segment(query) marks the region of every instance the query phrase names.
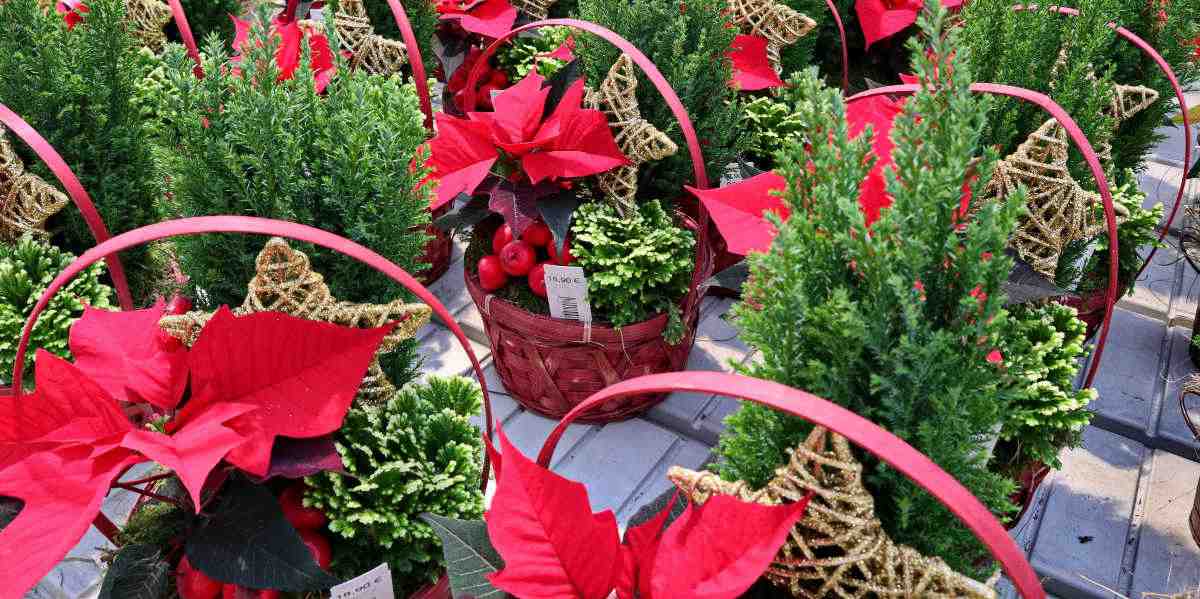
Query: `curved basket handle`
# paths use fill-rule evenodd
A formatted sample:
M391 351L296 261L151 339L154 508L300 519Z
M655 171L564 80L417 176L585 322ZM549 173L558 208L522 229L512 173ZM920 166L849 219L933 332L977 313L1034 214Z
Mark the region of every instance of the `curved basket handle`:
M834 0L825 0L827 6L830 10L835 22L838 32L841 45L842 63L842 88L843 94L848 93L849 88L848 73L848 53L847 40L844 25Z
M446 307L425 287L404 270L370 249L332 233L306 225L290 222L254 217L232 216L204 216L162 222L135 229L102 242L82 254L53 279L27 318L18 346L12 382L13 394L19 398L22 394L22 375L24 359L33 326L54 295L76 275L106 255L146 243L170 237L208 233L242 233L285 237L321 246L357 260L384 274L410 291L430 307L456 337L468 355L483 394L485 429L490 436L492 428L492 409L486 381L480 364L466 336ZM485 455L481 484L485 487L489 476L489 463Z
M1198 441L1200 441L1200 427L1192 419L1187 407L1186 400L1186 396L1190 394L1200 394L1200 387L1195 387L1189 388L1186 381L1180 392L1179 399L1179 404L1185 424L1190 430Z
M1090 143L1076 123L1064 109L1046 95L1020 87L991 83L974 83L970 89L975 92L1011 97L1027 101L1039 106L1060 123L1083 156L1097 184L1103 203L1109 242L1109 277L1105 302L1106 309L1097 346L1083 388L1091 387L1097 373L1108 335L1118 287L1118 254L1115 212L1112 195L1098 157ZM847 104L859 100L881 95L911 95L920 88L917 84L882 86L858 94L846 100Z
M967 489L928 458L904 441L851 411L811 394L777 383L729 373L698 371L690 371L643 376L616 384L597 392L569 412L549 435L538 457L538 463L547 468L556 445L571 422L591 408L611 400L634 395L680 391L722 395L748 400L789 413L840 434L904 474L941 502L979 538L999 562L1022 596L1027 599L1042 599L1046 596L1033 569L1018 546L986 507Z
M102 243L110 238L110 234L94 204L80 182L58 152L22 118L6 106L0 103L0 123L24 141L53 173L82 215L97 243ZM134 305L119 255L114 251L104 257L118 295L119 302L123 310L132 310Z
M194 72L197 78L203 78L204 74L202 67L202 62L197 43L180 0L167 0L172 12L174 20L180 35L189 55L196 64L194 68Z
M411 67L421 109L425 117L424 125L428 131L433 132L433 111L427 77L419 45L407 14L400 0L388 0L388 4L401 33L402 38L406 47Z
M1159 52L1141 37L1114 22L1110 22L1106 25L1112 29L1122 38L1134 45L1153 61L1167 78L1172 87L1182 112L1184 135L1184 167L1173 207L1158 237L1158 243L1152 247L1135 277L1139 278L1151 262L1160 245L1169 233L1170 227L1177 215L1181 204L1187 180L1187 169L1191 166L1192 144L1191 127L1187 101L1174 70ZM1061 6L1051 6L1046 9L1068 16L1077 17L1081 15L1078 9ZM1014 5L1013 10L1018 11L1039 9L1037 5Z

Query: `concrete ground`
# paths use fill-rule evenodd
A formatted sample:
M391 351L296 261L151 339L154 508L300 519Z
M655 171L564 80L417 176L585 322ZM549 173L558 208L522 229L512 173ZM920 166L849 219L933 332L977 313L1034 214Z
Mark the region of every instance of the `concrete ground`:
M1200 478L1200 443L1184 428L1176 400L1180 380L1194 370L1186 352L1200 287L1196 275L1173 247L1159 252L1131 295L1120 303L1096 385L1101 395L1092 407L1097 415L1080 448L1064 452L1064 469L1049 476L1036 495L1033 506L1013 531L1052 594L1065 598L1162 597L1194 590L1200 599L1200 549L1190 536L1186 519ZM555 471L588 484L594 509L613 508L622 523L667 488L666 469L675 464L696 468L706 460L727 415L737 406L730 398L676 394L641 417L613 424L572 426L564 437L554 461ZM452 269L432 287L473 339L474 349L486 366L496 416L518 447L531 456L538 450L555 422L524 410L511 399L495 375L479 315L462 284L462 246L457 247ZM699 334L687 368L693 370L730 370L730 364L753 358L723 317L732 301L710 298L703 303ZM27 597L52 599L94 596L99 587L96 549L106 544L94 528L71 555ZM1182 136L1172 129L1141 178L1151 200L1171 201L1182 172ZM466 355L446 328L433 323L420 332L426 371L444 374L470 374ZM129 495L113 493L103 509L118 522L131 506ZM1199 398L1191 410L1200 419ZM1200 195L1199 185L1190 194Z

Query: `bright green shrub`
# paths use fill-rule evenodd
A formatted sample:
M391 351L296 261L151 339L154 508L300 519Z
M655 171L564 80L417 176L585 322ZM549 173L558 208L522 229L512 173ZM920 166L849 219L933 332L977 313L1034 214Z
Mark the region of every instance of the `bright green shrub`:
M704 156L710 175L720 174L744 147L738 125L740 113L736 92L729 85L732 63L725 57L738 30L726 27L727 0L689 0L682 11L680 3L657 0L579 0L579 16L616 32L650 57L679 96L702 141ZM673 198L681 195L681 185L693 181L692 164L677 122L657 90L639 71L637 96L642 116L670 136L680 149L674 156L642 165L639 171L639 191L646 198ZM621 52L608 42L590 35L579 35L577 54L585 63L588 80L594 85L602 81Z
M425 171L410 166L426 134L412 84L402 84L399 79L354 72L342 61L323 96L316 94L306 58L292 79L280 82L271 57L275 41L262 38L263 46L253 48L243 64L259 64L259 70L244 78L227 67L228 52L215 41L206 48L205 78L199 81L192 75L190 59L177 47L166 58L168 69L164 103L165 138L172 196L165 204L168 214L177 217L223 214L240 214L288 220L319 227L366 245L409 271L421 270L418 261L427 238L422 228L428 221L429 186L415 189ZM176 239L174 243L182 268L214 304L240 304L264 240L246 235L203 235ZM324 274L336 298L352 301L388 302L399 294L393 282L369 267L321 248L302 246L317 272Z
M13 372L18 342L27 317L53 279L74 260L74 256L47 243L25 236L12 245L0 244L0 379L9 380ZM102 283L103 265L98 263L79 274L56 294L39 318L32 332L29 354L25 358L25 377L33 373L33 350L44 349L61 357L69 358L68 341L70 326L83 315L84 304L99 308L107 308L112 306L112 289Z
M870 167L868 135L850 141L841 92L821 86L813 68L796 81L795 114L810 125L805 144L792 143L776 154L776 167L789 183L783 197L792 211L769 252L749 256L751 274L742 301L732 311L742 339L762 355L742 372L810 391L855 411L909 442L958 479L999 516L1011 512L1012 481L989 470L978 442L1004 424L1011 399L1000 368L988 359L1007 323L1001 288L1013 264L1003 253L1025 201L1024 192L980 207L978 214L960 229L956 213L964 180L979 194L998 157L983 141L989 102L967 91L973 76L953 30L944 33L944 12L928 26L932 55L945 57L958 47L952 63L934 63L914 41L918 74L932 79L936 68L943 85L935 91L924 89L907 102L893 129L895 169L886 186L895 203L868 229L857 201L859 185ZM986 551L947 509L900 473L865 455L866 480L886 530L899 542L940 557L962 572L976 572ZM721 476L763 485L810 428L799 419L748 403L728 419L719 447Z
M462 519L479 519L483 512L483 497L480 488L482 445L480 435L468 419L480 410L482 395L476 382L461 377L433 378L406 386L384 405L352 407L335 439L348 475L328 472L307 478L310 489L304 504L319 508L329 516L334 546L334 571L341 576L356 576L386 560L391 568L397 596L406 596L420 585L435 580L444 566L440 541L431 528L418 517L426 512Z
M536 63L539 75L549 78L566 63L557 59L540 56L554 51L572 34L572 30L565 27L547 27L536 30L537 35L517 37L500 48L495 55L496 64L505 71L512 83L525 78Z
M785 99L767 96L757 96L743 101L742 125L746 133L747 141L746 157L765 170L772 166L775 153L785 145L805 132L805 124L791 110L789 103ZM781 93L790 97L789 91L785 90Z
M0 101L27 120L62 156L81 181L111 232L118 233L161 220L156 204L162 192L162 177L153 163L151 131L143 119L136 98L136 87L153 63L140 49L140 43L128 31L123 0L93 0L85 21L68 32L59 13L42 11L36 0L10 0L0 5ZM76 208L69 206L49 223L56 243L78 254L96 243ZM122 251L121 258L137 300L147 298L160 269L151 262L149 250L143 247ZM16 144L28 169L48 181L58 182L46 167L21 143Z
M1007 328L999 346L1002 355L1007 385L1014 389L1015 396L1009 408L1010 412L1001 432L1001 438L1016 447L1010 460L1018 466L1038 460L1056 469L1062 467L1057 454L1065 447L1076 447L1081 440L1082 430L1091 421L1091 413L1085 407L1098 396L1094 389L1076 389L1075 382L1086 350L1084 345L1087 326L1077 318L1076 310L1058 303L1049 303L1040 307L1019 306L1014 308L1009 316Z
M623 218L610 202L592 202L581 205L574 215L572 252L574 264L583 268L588 278L588 297L594 309L605 316L616 327L637 323L659 313L669 312L672 324L667 331L667 341L676 342L682 337L683 329L678 310L678 303L688 290L695 261L695 239L691 232L677 225L657 200L639 204L638 213Z

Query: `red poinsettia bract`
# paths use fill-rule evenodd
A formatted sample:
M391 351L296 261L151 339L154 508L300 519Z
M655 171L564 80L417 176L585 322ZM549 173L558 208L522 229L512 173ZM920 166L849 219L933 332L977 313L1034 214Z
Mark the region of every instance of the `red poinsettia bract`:
M753 91L785 86L785 84L771 65L768 58L767 49L768 41L761 36L740 34L736 36L727 55L732 60L733 72L730 83L732 87L745 91Z
M67 26L68 30L73 30L75 26L82 22L85 14L90 12L89 7L80 0L60 0L56 5L56 11L64 17L62 17Z
M772 170L731 185L714 189L700 189L684 186L687 190L701 200L725 241L729 252L743 256L755 251L766 253L778 232L774 225L763 216L769 211L776 213L785 222L790 215L790 210L779 194L786 189L787 181Z
M310 68L313 72L315 89L319 93L323 92L336 72L336 66L328 39L322 31L316 28L302 25L295 21L285 22L276 19L271 26L273 36L278 36L280 41L275 54L275 59L279 72L278 81L284 81L292 78L299 66L299 62L302 55L302 40L307 40L310 50ZM234 51L242 52L243 45L248 41L251 26L250 22L230 15L235 27ZM240 54L231 58L231 62L240 62L243 58Z
M868 48L877 41L890 37L914 24L918 14L924 5L923 0L856 0L855 8ZM965 0L942 0L942 5L949 9L959 9Z
M741 595L762 575L807 507L807 501L771 506L747 503L729 496L714 496L702 506L689 505L678 519L664 529L672 505L654 518L627 531L624 544L620 541L615 517L610 509L594 515L584 486L548 471L526 457L499 431L504 466L499 472L496 493L486 517L489 538L505 563L504 569L489 576L492 585L517 597L551 597L585 599L606 599L614 590L620 598L661 599L700 597L707 599L732 599Z
M488 38L499 38L510 31L517 17L518 10L506 0L440 0L434 5L442 20L457 22L467 32L478 34Z
M324 436L339 428L377 347L393 326L359 329L303 320L274 312L237 317L224 307L209 321L192 351L185 350L175 340L154 336L165 308L160 304L147 310L114 313L88 309L71 334L72 347L85 349L78 366L42 350L36 356L35 391L25 397L0 396L0 495L24 502L17 517L0 532L0 599L19 599L75 546L93 521L114 480L135 464L152 460L175 472L198 508L203 483L223 459L259 477L266 474L273 440L281 436L301 438ZM190 376L192 393L184 408L165 427L167 434L135 426L126 416L122 404L151 401L160 408L178 402L174 389ZM114 371L95 378L91 375L107 366ZM108 344L98 344L99 335L109 335Z
M493 100L495 112L469 112L464 119L442 114L436 115L438 135L430 141L431 154L429 163L439 184L434 209L446 203L461 193L472 194L478 189L498 161L505 160L521 182L535 185L543 181L589 176L628 164L628 160L617 146L605 116L601 111L582 108L584 82L581 78L569 86L550 117L543 119L546 102L550 94L543 77L533 71L519 83L497 94Z
M890 135L895 118L902 112L903 101L896 101L884 96L874 96L848 105L846 111L850 137L857 137L870 125L873 133L872 147L875 158L873 167L860 187L859 203L868 227L879 217L881 209L891 206L893 199L886 192L886 183L883 171L893 164L892 153L894 145Z

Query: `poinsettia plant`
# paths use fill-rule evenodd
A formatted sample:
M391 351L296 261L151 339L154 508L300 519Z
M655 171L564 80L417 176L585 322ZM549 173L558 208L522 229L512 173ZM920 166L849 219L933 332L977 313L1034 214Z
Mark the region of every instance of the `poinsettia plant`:
M281 13L270 20L268 27L269 39L278 39L274 57L279 72L278 81L290 80L298 69L303 53L303 45L307 45L310 53L310 69L313 73L315 89L319 93L323 92L336 72L336 65L328 38L323 31L309 24L302 24L295 20L289 20ZM235 27L235 36L231 47L240 54L231 57L229 61L236 64L243 61L244 47L250 37L252 27L261 25L230 15Z
M496 491L484 521L463 521L428 515L424 516L441 536L448 561L450 582L455 596L490 596L500 591L519 598L547 597L586 599L605 599L613 594L622 599L697 597L731 599L741 596L766 570L796 522L803 517L809 500L777 505L753 504L728 495L715 495L701 505L689 503L681 511L675 506L678 496L654 517L627 530L622 540L612 510L593 514L585 486L556 474L525 457L499 430L500 453L487 442L497 473Z
M438 133L430 142L429 164L433 178L439 181L433 208L438 208L460 197L486 196L488 210L503 216L514 237L519 237L541 217L552 227L556 241L564 238L568 221L550 213L573 210L575 203L561 193L573 185L571 180L604 172L630 163L618 147L603 112L582 107L584 80L578 76L578 69L564 68L549 81L534 71L515 85L495 95L492 100L494 112L468 112L463 119L442 113L436 115Z
M318 553L304 547L313 536L292 526L269 490L259 483L281 473L297 478L342 465L328 435L339 429L377 349L394 324L372 329L350 328L268 312L237 316L224 306L212 316L190 349L158 328L168 308L162 301L144 311L116 312L88 308L70 332L74 364L41 350L36 357L35 390L23 397L0 397L0 496L24 502L19 515L0 531L0 599L18 599L65 556L99 515L101 503L113 487L138 493L179 510L181 538L168 539L176 556L182 549L189 566L213 579L254 589L277 589L297 592L324 589L337 582L320 567ZM121 481L133 466L154 462L166 473L131 481ZM154 492L166 478L176 482L179 493ZM166 555L151 547L156 559L134 561L166 566ZM128 576L117 557L109 576Z

